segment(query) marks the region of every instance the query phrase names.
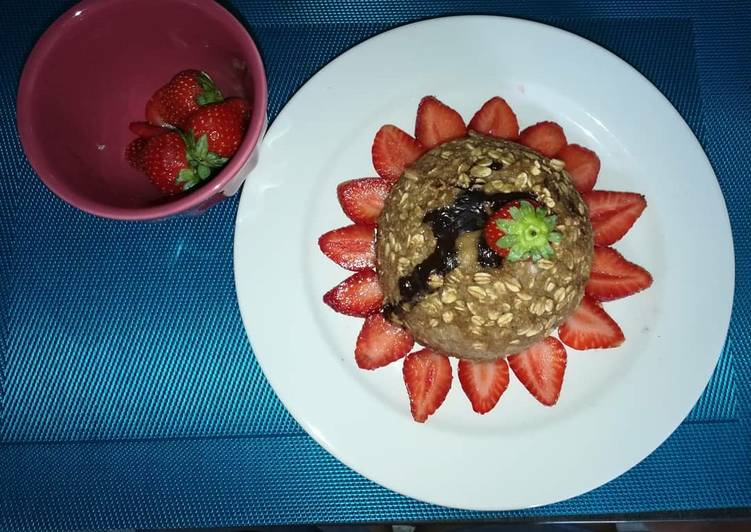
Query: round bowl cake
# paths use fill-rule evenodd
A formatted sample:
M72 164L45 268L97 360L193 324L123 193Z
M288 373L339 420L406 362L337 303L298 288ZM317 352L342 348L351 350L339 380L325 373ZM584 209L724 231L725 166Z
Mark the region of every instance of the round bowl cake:
M522 145L470 132L468 136L434 147L407 168L386 199L378 223L376 246L376 267L384 296L384 316L393 322L407 328L419 343L459 358L489 360L521 351L547 337L580 303L590 271L593 251L592 231L587 206L575 188L561 161L550 159ZM488 220L501 211L506 212L497 225L508 233L497 241L510 249L500 251L487 230Z

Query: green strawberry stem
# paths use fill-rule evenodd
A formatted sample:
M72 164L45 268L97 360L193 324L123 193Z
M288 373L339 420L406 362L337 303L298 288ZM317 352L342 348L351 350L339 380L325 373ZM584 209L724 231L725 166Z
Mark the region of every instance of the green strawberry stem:
M196 101L199 105L203 106L211 103L215 103L223 101L223 96L221 92L210 77L205 72L201 72L197 77L197 81L203 91L196 96Z
M497 227L505 234L495 242L498 247L510 250L506 260L515 261L531 259L535 262L543 258L551 258L555 253L550 243L560 243L561 234L555 231L557 217L549 212L545 207L535 207L527 201L522 201L519 205L509 208L510 219L500 218L495 222Z
M213 170L220 168L228 161L228 159L208 150L208 138L206 134L202 135L197 141L193 131L188 132L179 132L186 146L186 159L190 168L184 168L179 172L176 182L183 185L183 190L188 190L211 176Z

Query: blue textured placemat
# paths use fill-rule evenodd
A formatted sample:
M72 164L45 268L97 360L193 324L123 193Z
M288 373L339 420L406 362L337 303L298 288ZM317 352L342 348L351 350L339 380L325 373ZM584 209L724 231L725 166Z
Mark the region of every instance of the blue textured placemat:
M200 217L139 224L101 220L70 208L45 189L23 158L14 123L16 86L25 57L44 28L69 5L67 1L5 1L0 27L0 228L0 528L111 528L477 518L582 516L599 514L751 507L751 360L748 343L751 270L745 160L751 149L748 126L751 122L751 19L745 2L714 3L592 2L379 2L361 1L235 2L229 6L247 25L261 47L269 78L271 119L308 77L337 55L365 38L405 22L449 14L474 13L504 14L539 20L573 31L607 47L638 68L667 95L702 141L726 195L735 237L738 289L728 342L711 383L687 420L664 445L637 467L607 485L575 499L535 510L486 514L463 512L417 503L376 486L344 467L308 438L276 399L254 360L239 317L232 278L232 239L237 198L227 201Z

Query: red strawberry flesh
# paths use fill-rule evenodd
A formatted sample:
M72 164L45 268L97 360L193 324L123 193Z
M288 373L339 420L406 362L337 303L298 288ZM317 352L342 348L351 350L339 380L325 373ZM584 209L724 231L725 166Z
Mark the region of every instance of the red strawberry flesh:
M647 205L645 197L637 193L595 190L581 194L589 209L589 214L593 229L594 245L606 246L613 244L626 234L643 212Z
M318 245L324 254L336 263L347 270L358 271L375 268L375 231L372 226L356 225L352 225L333 230L326 233L319 238Z
M475 412L483 415L493 409L508 386L509 380L509 371L507 362L503 357L493 361L482 361L460 360L458 367L458 375L460 383Z
M392 183L396 182L401 176L405 169L422 155L425 149L418 141L394 125L385 125L379 129L374 139L371 151L373 164L377 174Z
M391 188L391 183L383 178L363 178L343 182L337 186L337 196L344 212L353 222L360 224L376 225L385 200Z
M595 152L577 144L568 144L557 153L556 157L564 162L566 171L569 173L576 188L581 193L587 192L594 189L600 169L601 164L599 159Z
M354 274L324 294L323 301L337 312L347 315L361 317L365 317L379 310L383 302L383 294L376 272L372 270L364 270Z
M409 396L412 416L415 421L422 423L439 408L446 398L452 382L452 371L448 357L441 353L427 348L406 356L403 367L403 376Z
M516 115L508 104L503 98L496 96L485 102L481 108L473 117L469 124L469 129L494 137L509 140L516 140L519 136L519 125Z
M555 337L547 337L540 342L519 353L507 357L509 365L516 376L529 392L543 405L551 406L557 403L560 394L567 362L567 355L564 347Z
M414 345L414 341L412 335L404 329L387 321L379 312L367 317L358 336L355 351L355 359L359 368L371 370L385 366L407 355Z
M544 121L525 128L520 134L518 142L548 157L554 157L567 143L565 135L561 126L554 122Z
M562 342L575 349L580 350L617 347L623 343L625 338L622 331L618 325L595 300L585 295L580 304L559 328L559 336Z
M630 296L651 286L652 282L652 277L647 270L627 260L617 250L607 247L595 246L593 256L590 276L585 288L586 294L597 300L607 301Z
M466 136L467 128L460 114L433 96L426 96L421 101L418 107L415 129L415 136L418 142L426 148L430 149L445 142Z

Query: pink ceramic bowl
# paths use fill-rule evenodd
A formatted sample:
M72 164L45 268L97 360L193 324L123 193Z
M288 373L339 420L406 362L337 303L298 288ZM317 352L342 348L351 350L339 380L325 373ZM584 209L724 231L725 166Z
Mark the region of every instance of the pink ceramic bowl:
M85 0L73 7L52 24L36 44L25 66L18 90L17 123L22 144L31 165L50 190L72 205L93 214L110 218L134 220L156 219L187 212L200 212L237 190L257 158L256 148L265 132L267 101L266 77L258 50L244 27L227 11L212 0ZM244 96L251 102L253 110L249 128L239 149L222 171L201 187L178 197L165 197L149 182L148 178L128 165L124 156L125 147L134 137L128 128L129 121L144 120L144 107L151 94L179 71L190 68L201 69L209 73L226 96Z

